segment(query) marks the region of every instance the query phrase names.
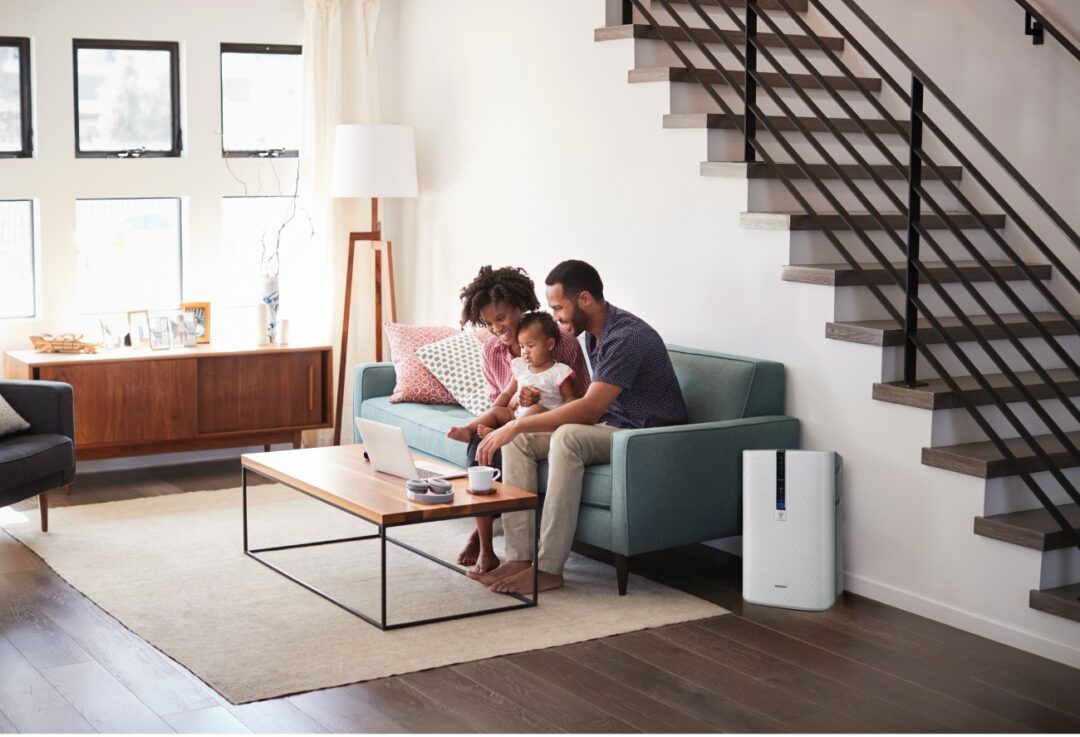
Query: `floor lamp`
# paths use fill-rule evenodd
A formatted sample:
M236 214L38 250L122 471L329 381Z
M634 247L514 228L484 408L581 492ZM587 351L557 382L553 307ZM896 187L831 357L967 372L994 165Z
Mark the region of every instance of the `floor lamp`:
M374 291L374 307L376 360L382 361L383 258L385 254L390 305L389 314L390 321L396 321L396 311L391 242L383 240L378 208L379 198L416 198L418 191L413 130L410 126L396 125L345 124L336 127L331 193L334 198L371 198L371 231L349 233L341 344L337 385L334 437L334 445L340 444L341 438L355 248L358 243L369 243L375 258Z

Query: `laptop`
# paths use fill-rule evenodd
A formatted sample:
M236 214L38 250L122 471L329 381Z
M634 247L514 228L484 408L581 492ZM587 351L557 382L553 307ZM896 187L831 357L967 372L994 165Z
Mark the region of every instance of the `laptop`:
M362 437L367 456L375 471L407 479L443 478L448 479L467 476L467 470L453 465L414 460L402 429L398 427L361 418L355 418L356 425Z

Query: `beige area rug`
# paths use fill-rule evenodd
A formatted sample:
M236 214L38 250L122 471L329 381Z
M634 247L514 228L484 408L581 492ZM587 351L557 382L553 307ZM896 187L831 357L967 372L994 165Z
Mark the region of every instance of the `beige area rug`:
M539 607L384 632L306 590L242 553L241 491L229 489L52 509L49 534L39 532L36 513L3 525L7 531L43 558L60 576L151 644L182 664L235 704L523 651L532 650L722 614L722 607L632 575L627 596L618 597L612 567L573 554L566 569L567 587L540 595ZM513 601L396 545L388 545L388 619L393 622L496 606ZM277 485L250 487L252 548L353 536L374 532L373 526ZM378 617L379 541L371 540L271 553L275 563L371 616ZM391 535L446 560L453 560L472 524L468 519L391 529Z

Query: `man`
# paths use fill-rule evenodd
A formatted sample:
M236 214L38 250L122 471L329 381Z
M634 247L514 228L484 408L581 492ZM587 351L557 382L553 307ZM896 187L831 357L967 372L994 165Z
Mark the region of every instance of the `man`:
M612 434L618 429L676 425L688 422L684 400L664 344L658 333L641 319L604 301L602 278L592 266L582 261L570 260L558 264L546 278L546 298L556 320L577 336L584 332L593 374L591 385L583 397L546 412L513 420L489 434L480 444L476 459L486 465L497 450L502 449L503 478L506 483L537 492L537 460L548 459L549 469L541 526L538 584L541 591L563 586L563 568L575 536L585 465L610 463ZM507 561L486 574L468 574L496 592L532 594L532 560L534 522L531 511L503 515Z

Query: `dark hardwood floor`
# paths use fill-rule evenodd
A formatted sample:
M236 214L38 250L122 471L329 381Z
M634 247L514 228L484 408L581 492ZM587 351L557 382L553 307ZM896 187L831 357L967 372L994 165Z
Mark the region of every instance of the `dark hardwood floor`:
M847 595L828 613L802 613L742 603L738 559L701 545L634 559L633 571L727 607L732 615L389 678L241 706L231 705L183 668L134 635L61 580L34 554L0 531L0 732L558 732L1080 732L1080 671L857 596ZM238 463L229 461L79 476L73 496L51 495L54 507L239 486ZM25 502L16 509L35 510L35 502Z

